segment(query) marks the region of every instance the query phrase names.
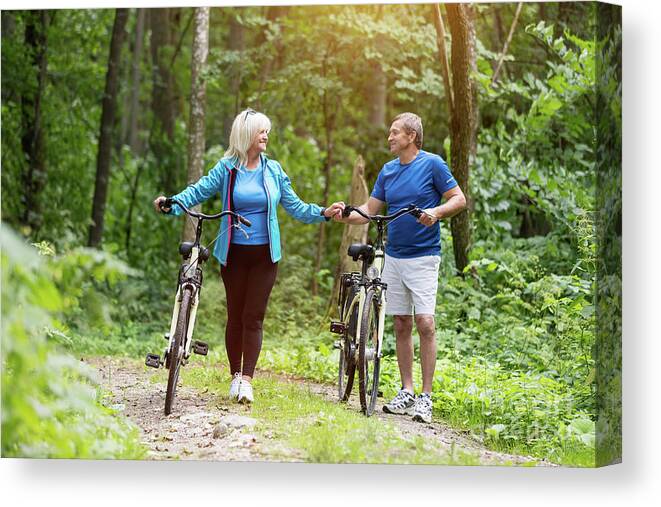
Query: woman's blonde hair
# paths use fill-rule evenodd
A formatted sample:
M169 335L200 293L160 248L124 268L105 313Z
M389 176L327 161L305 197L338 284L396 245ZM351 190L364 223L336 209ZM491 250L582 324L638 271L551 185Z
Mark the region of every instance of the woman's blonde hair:
M248 164L247 153L257 133L263 129L270 131L271 127L271 121L266 115L248 108L237 115L233 122L229 140L229 147L225 153L225 157L234 159L235 164L239 166Z

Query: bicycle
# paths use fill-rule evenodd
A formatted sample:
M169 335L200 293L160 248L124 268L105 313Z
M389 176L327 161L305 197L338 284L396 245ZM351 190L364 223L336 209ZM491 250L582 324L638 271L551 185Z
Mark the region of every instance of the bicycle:
M343 213L344 218L354 211L377 225L377 235L374 246L367 244L352 244L346 253L355 261L362 261L361 272L342 273L340 280L340 289L338 297L338 309L340 321L331 321L330 332L341 335L341 339L335 342L334 348L339 349L338 380L338 396L341 401L348 401L352 390L355 378L355 370L358 369L359 395L362 412L368 417L373 413L378 393L380 366L384 329L387 285L380 280L385 261L383 237L387 223L409 213L418 218L424 212L414 205L410 205L390 215L368 215L355 206L346 206Z
M233 211L225 211L212 215L208 215L190 210L186 206L176 199L168 198L160 204L161 211L171 208L173 204L178 204L189 217L198 218L194 242L182 242L179 246L179 251L183 259L179 272L177 288L169 333L163 336L169 341L162 358L158 354L148 353L144 364L150 367L158 368L162 366L169 370L164 409L165 415L169 415L172 410L181 366L185 365L189 359L192 352L196 354L206 356L208 352L208 344L198 340L192 340L193 332L203 279L201 265L210 258L210 249L200 244L202 225L205 220L215 220L227 215L236 219L236 223L230 222L230 227L237 228L245 233L239 224L251 227L251 222ZM220 232L215 241L224 233Z

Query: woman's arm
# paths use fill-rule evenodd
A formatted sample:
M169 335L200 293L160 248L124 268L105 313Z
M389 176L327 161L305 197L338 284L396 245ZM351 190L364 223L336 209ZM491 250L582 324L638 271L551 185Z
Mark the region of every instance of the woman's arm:
M292 187L290 179L284 171L280 167L279 177L281 196L280 202L287 213L296 219L304 223L316 223L325 221L326 217L321 214L322 207L313 203L306 203L300 199Z
M228 172L220 160L208 173L193 184L189 185L185 190L171 197L182 202L186 207L190 208L205 201L217 193L220 192L223 180ZM184 211L178 206L174 204L170 214L179 215Z

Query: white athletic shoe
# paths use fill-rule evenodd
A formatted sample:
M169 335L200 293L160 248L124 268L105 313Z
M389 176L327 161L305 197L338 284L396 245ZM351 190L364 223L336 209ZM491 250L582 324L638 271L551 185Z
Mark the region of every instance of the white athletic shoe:
M383 411L387 413L402 415L404 414L409 415L413 414L415 403L415 397L412 392L411 392L402 388L390 402L383 406Z
M242 377L240 372L236 372L231 382L229 392L229 396L230 400L237 400L239 396L239 393Z
M243 379L240 384L238 400L239 403L249 404L253 402L254 397L253 396L253 390L252 386L250 382Z
M423 393L416 397L415 402L414 410L412 419L418 422L431 423L432 419L432 400L430 394L426 393Z

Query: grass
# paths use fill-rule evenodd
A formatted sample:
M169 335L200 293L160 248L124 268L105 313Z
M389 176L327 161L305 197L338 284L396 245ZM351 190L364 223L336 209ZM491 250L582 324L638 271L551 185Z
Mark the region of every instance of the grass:
M368 463L413 464L481 465L477 457L460 450L444 448L435 441L418 436L411 439L404 438L396 427L376 418L368 418L344 405L324 400L304 386L284 381L276 376L267 374L255 378L253 385L256 396L249 415L259 421L256 430L264 440L277 439L293 450L303 461L317 463ZM218 397L226 398L229 381L229 374L226 369L215 366L211 368L187 368L181 371L184 385L207 389Z
M547 379L536 381L530 380L529 384L522 387L520 379L511 379L490 367L488 380L483 379L483 374L476 370L470 361L456 363L438 359L434 386L434 419L443 421L452 427L469 431L487 447L500 452L533 456L568 466L595 467L594 448L568 438L561 444L550 445L545 437L554 434L553 428L549 426L560 420L556 412L568 408L563 392L554 392L562 386ZM259 363L272 371L297 375L322 382L335 382L337 363L336 353L323 346L287 346L279 343L275 346L265 346ZM513 425L529 416L530 439L512 439L507 433L495 439L486 431L493 423L509 418L506 422ZM400 380L395 357L384 356L382 363L381 385L386 398L393 396ZM418 361L414 365L414 379L417 385L421 385L421 373ZM514 407L504 402L511 398L518 400ZM529 430L525 427L518 430L522 435ZM532 400L541 406L532 406Z

